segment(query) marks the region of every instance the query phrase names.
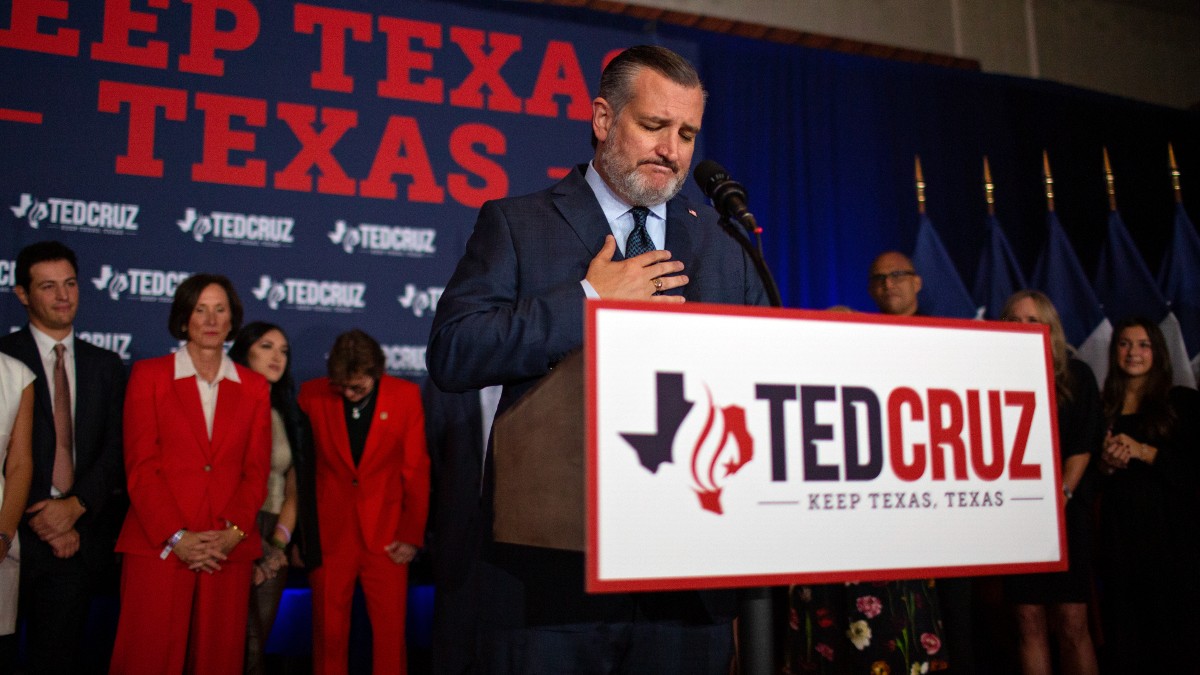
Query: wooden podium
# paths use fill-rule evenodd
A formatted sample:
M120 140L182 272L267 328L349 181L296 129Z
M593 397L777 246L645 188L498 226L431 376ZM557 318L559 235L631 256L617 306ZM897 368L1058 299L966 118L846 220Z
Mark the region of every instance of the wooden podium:
M575 352L562 361L532 389L495 421L493 432L493 458L495 474L495 500L494 539L500 542L578 551L585 549L585 446L583 352Z

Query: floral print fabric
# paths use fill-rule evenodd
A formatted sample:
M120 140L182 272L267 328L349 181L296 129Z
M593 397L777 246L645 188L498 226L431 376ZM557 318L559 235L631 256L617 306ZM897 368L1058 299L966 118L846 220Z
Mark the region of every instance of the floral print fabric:
M945 670L949 666L943 641L943 633L934 579L837 585L793 586L789 591L789 619L785 673L792 675L809 674L917 675Z

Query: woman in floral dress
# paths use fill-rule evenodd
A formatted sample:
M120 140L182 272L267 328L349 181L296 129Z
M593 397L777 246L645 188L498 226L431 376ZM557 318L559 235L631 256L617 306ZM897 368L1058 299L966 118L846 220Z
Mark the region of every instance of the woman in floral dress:
M853 583L842 585L794 586L789 591L789 621L785 670L788 674L916 675L948 669L935 581L930 578L885 582Z

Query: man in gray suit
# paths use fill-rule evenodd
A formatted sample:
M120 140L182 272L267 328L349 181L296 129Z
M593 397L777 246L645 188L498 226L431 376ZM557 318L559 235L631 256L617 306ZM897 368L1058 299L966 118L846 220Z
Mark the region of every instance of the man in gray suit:
M695 69L675 53L662 47L642 46L626 50L611 61L601 77L599 95L592 103L593 158L548 189L531 195L488 202L482 208L465 253L440 300L427 355L430 376L443 391L461 391L502 384L501 414L583 340L583 308L586 297L674 303L693 301L765 305L765 293L752 264L737 242L718 225L715 211L678 195L690 169L695 139L700 130L706 96ZM581 554L492 542L491 461L485 472L481 531L479 663L484 672L590 672L727 673L732 647L733 597L728 593L585 594Z

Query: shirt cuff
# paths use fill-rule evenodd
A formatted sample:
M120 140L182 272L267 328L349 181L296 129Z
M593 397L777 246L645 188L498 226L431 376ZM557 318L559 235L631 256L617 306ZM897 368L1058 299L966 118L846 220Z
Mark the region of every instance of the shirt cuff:
M585 279L580 282L585 294L586 298L595 300L600 298L599 294L595 290L590 283L590 282Z

